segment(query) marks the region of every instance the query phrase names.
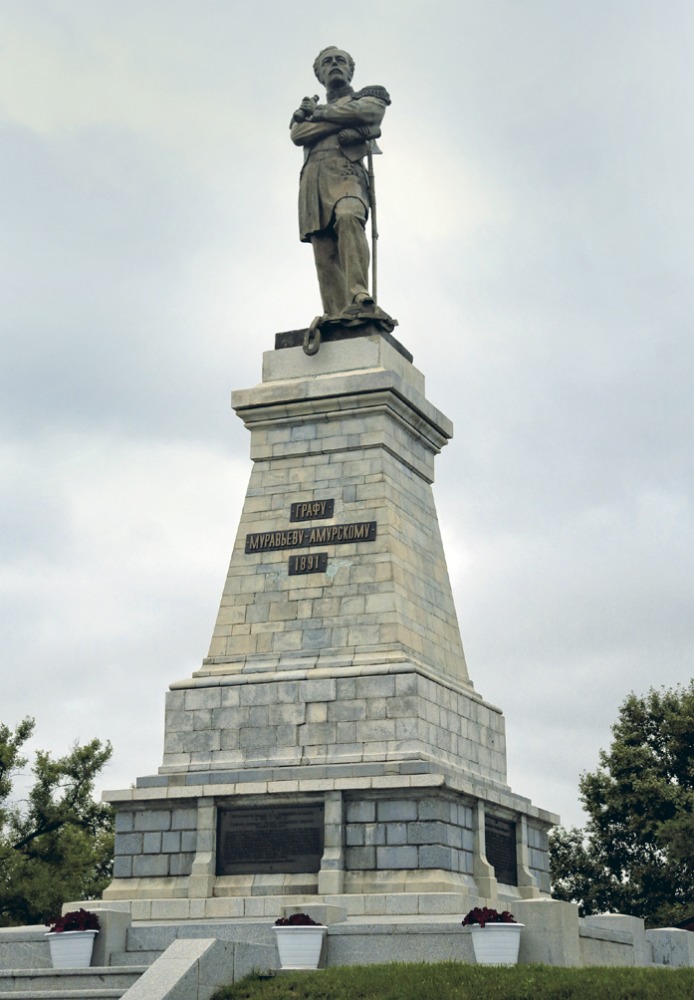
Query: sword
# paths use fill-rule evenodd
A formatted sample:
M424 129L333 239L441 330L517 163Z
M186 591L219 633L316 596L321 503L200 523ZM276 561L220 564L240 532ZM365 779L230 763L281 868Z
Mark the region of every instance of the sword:
M373 154L369 144L367 155L368 171L367 169L371 207L371 226L372 248L372 296L375 304L377 304L377 243L378 239L375 179L373 163Z

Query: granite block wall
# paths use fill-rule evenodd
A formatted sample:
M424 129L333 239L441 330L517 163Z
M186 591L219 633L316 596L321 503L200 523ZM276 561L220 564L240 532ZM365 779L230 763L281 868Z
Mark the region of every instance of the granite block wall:
M423 378L386 343L372 343L373 371L362 368L340 372L329 367L317 378L326 359L320 354L304 382L294 376L301 348L278 351L264 371L270 381L234 395L234 406L251 433L252 473L210 649L199 674L227 672L232 664L269 669L339 660L383 662L383 655L397 652L465 683L469 682L431 488L434 458L452 434L452 425L423 395ZM373 523L376 529L368 542L320 543L328 562L326 571L303 576L287 574L288 551L280 541L252 551L246 547L247 535L285 536L290 527L290 505L307 501L334 501L333 516L317 525Z
M471 806L442 796L427 796L421 798L405 797L396 799L354 798L345 803L345 867L346 871L438 869L472 875L473 867L473 816Z
M116 827L114 869L114 878L127 878L189 876L195 854L197 834L197 808L186 805L172 805L163 807L149 807L119 808L116 815Z
M184 688L182 684L167 694L164 769L172 771L200 766L238 768L307 764L435 759L505 784L506 778L505 722L500 712L452 683L442 683L412 670L408 671L288 680L239 679L222 685Z
M549 834L546 828L535 827L529 821L528 826L528 851L530 871L537 880L539 890L545 893L550 893L549 850Z

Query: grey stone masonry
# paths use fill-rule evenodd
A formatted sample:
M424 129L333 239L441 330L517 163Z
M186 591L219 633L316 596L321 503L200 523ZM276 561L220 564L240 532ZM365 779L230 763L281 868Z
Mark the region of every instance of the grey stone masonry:
M189 875L196 848L197 824L197 809L186 802L182 804L170 801L155 808L141 804L118 809L115 824L114 879L184 876Z
M559 818L534 807L527 800L480 778L465 777L459 769L436 770L424 762L406 762L399 765L378 764L284 767L226 772L202 772L160 776L158 786L143 778L133 790L108 795L117 809L117 863L124 857L132 862L127 870L120 868L103 898L111 900L220 898L237 896L320 895L396 892L453 892L490 899L497 894L494 870L484 860L484 814L514 821L517 836L518 878L505 887L517 898L533 898L546 891L547 831ZM263 811L324 802L324 851L318 874L249 874L234 876L217 874L214 844L217 809L260 807ZM165 837L167 823L196 838L196 855L179 874L146 855L146 837ZM195 815L199 824L196 832L188 829ZM180 806L185 796L197 809ZM534 856L530 865L525 862L530 851ZM199 915L213 911L203 906Z
M441 761L501 783L506 781L504 716L468 688L428 677L411 664L394 665L391 673L356 673L348 668L342 676L325 678L309 672L304 679L291 679L291 674L236 676L206 687L177 686L167 694L166 730L163 772L203 767L254 768L280 764L289 765L420 759Z
M263 384L233 395L234 407L251 432L252 473L208 656L192 678L172 683L167 702L163 773L194 769L424 759L445 762L502 783L506 781L504 720L501 711L481 700L468 676L431 489L434 456L452 435L452 424L424 398L424 377L389 342L377 336L324 344L317 355L307 356L300 347L265 353ZM290 548L300 538L325 537L350 525L371 525L369 537ZM312 553L319 547L328 561L319 572L289 573L290 553ZM304 520L291 520L296 506L310 512Z
M528 840L529 868L537 883L540 890L544 893L550 894L549 850L549 842L548 831L546 827L538 827L528 822Z
M233 393L233 406L251 432L252 472L209 653L196 677L263 670L342 668L357 664L409 661L470 686L431 489L434 457L452 435L451 423L423 397L423 376L381 337L361 338L357 349L351 342L328 343L311 359L298 347L266 354L265 381L254 389ZM292 503L333 500L333 514L329 519L307 520L306 527L318 531L336 526L375 523L375 538L338 544L321 542L297 549L272 547L246 552L247 535L265 535L280 542L305 525L289 521ZM326 571L288 575L290 553L312 554L320 551L328 555Z
M105 794L117 812L115 878L103 897L131 908L138 918L244 916L274 912L279 897L320 896L326 902L351 900L349 913L449 912L449 908L497 897L495 866L510 882L511 898L530 898L548 890L547 832L558 819L511 790L507 782L505 724L502 712L478 695L468 675L432 491L435 457L452 436L452 423L424 397L424 378L396 343L375 334L324 342L314 356L281 344L263 357L263 383L232 395L232 406L251 434L252 471L207 658L190 677L172 683L167 694L163 761L158 774L139 779L135 787ZM284 856L264 866L257 857L227 866L225 852L237 850L222 831L233 808L301 807L318 802L324 814L323 854L300 873ZM485 858L485 814L515 829L515 868L502 856Z
M346 805L345 844L345 866L348 871L357 870L438 869L472 875L474 840L471 805L437 793L429 793L418 797L407 795L397 798L369 797L350 797Z

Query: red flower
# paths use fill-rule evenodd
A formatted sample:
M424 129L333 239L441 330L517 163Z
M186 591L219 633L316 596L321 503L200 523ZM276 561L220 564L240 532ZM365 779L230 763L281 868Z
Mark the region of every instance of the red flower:
M312 919L309 915L302 913L291 914L289 917L280 917L275 922L275 926L321 926L318 922Z
M464 926L479 924L482 929L488 923L516 923L516 920L510 912L506 910L500 913L494 909L486 907L475 907L469 911L461 923Z
M58 918L50 928L49 933L58 933L72 931L99 930L99 920L97 914L81 908L77 911L71 911Z

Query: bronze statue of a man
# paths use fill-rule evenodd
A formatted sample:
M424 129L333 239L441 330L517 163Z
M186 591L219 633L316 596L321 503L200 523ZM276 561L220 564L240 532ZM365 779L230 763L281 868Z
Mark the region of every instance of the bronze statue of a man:
M384 87L367 87L356 93L350 86L355 62L347 52L332 46L321 51L314 63L314 72L326 89L326 104L320 104L318 97L304 99L291 120L291 140L304 148L304 163L300 178L299 209L300 239L313 245L324 315L321 319L352 323L364 322L379 316L389 319L376 305L368 286L369 250L365 228L371 201L368 175L362 161L373 150L390 97Z

